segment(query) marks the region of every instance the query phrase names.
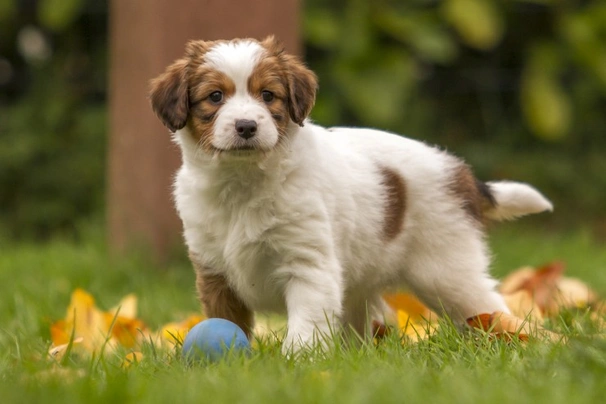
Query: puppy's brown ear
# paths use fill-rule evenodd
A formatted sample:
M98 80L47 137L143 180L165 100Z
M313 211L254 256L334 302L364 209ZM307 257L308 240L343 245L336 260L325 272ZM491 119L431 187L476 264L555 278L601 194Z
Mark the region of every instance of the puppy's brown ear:
M289 91L289 113L292 121L302 126L305 119L310 113L315 102L316 92L318 85L316 74L309 69L297 58L291 55L283 55L287 70Z
M189 105L188 88L186 74L186 70L188 63L187 59L179 59L167 68L165 72L151 81L151 89L150 96L152 107L154 111L163 124L173 132L184 127L187 121L189 110Z

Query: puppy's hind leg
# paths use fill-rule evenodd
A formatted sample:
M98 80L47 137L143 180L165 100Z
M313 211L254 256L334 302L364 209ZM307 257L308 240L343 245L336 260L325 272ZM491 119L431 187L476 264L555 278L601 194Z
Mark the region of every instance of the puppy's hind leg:
M457 235L446 234L441 238L434 233L431 241L423 240L418 240L410 250L411 254L405 274L405 280L407 284L418 297L435 312L448 315L456 325L462 325L467 318L483 313L491 313L496 311L509 312L503 297L496 291L497 281L490 277L487 271L489 264L489 258L480 230L471 228Z

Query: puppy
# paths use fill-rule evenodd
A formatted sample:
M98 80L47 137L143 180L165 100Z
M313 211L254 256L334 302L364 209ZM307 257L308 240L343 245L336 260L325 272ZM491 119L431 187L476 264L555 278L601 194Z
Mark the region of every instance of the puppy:
M187 43L185 54L151 83L151 104L158 117L171 132L182 153L183 163L175 179L174 197L197 278L197 288L207 316L231 319L250 336L254 311L284 311L288 317L288 330L282 346L286 353L315 343L319 337L342 325L361 334L368 333L369 319L384 307L380 296L386 289L405 285L433 310L448 315L457 324L481 312L508 311L501 295L495 289L497 282L488 274L489 256L483 236L483 225L487 219L502 220L553 209L551 203L529 185L513 182L479 182L464 162L434 147L390 133L372 129L324 128L306 120L314 103L318 79L299 59L286 53L273 36L264 40L194 41Z

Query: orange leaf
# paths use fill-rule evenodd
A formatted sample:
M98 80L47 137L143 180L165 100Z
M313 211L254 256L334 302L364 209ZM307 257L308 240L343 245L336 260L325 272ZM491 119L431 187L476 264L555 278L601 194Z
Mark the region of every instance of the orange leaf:
M472 327L480 329L484 331L489 332L499 338L504 338L508 340L515 336L523 341L527 341L530 336L543 336L555 341L559 341L562 337L541 327L535 322L524 320L510 314L501 312L495 312L491 314L484 313L467 319L467 324Z
M68 343L70 338L70 334L68 334L67 329L66 320L59 320L51 325L50 331L51 335L51 340L54 346L56 346Z
M141 331L145 329L145 325L141 320L134 318L128 318L120 316L115 317L112 313L104 313L106 323L108 328L113 324L111 331L111 335L122 345L127 348L132 348L139 340L139 336L141 335Z
M563 273L565 267L563 263L559 262L548 264L538 269L535 273L533 277L527 280L522 284L521 289L528 290L534 298L537 305L542 309L545 314L550 315L555 314L558 310L558 305L554 298L557 293L557 284Z

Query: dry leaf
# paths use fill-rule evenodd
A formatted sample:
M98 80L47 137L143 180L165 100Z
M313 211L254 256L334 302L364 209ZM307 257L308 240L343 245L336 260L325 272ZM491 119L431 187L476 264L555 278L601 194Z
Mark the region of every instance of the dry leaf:
M48 352L50 356L54 359L59 360L61 360L65 354L70 344L68 343L61 344L56 346L51 346L51 347ZM82 337L78 337L73 340L72 345L73 346L82 343L83 339Z
M143 353L142 353L138 351L134 351L126 355L123 361L121 366L124 368L127 368L134 364L137 364L141 362L141 361L144 357Z
M134 319L137 317L138 299L134 294L129 294L123 298L119 303L107 312L113 315L118 315L123 318Z
M527 341L530 336L545 337L557 342L563 338L559 335L544 329L537 322L524 320L510 314L501 312L495 312L491 314L485 313L467 319L467 324L472 327L488 332L498 337L509 339L515 336L523 341Z
M109 329L103 313L95 305L95 301L93 297L82 289L76 289L72 294L70 303L67 310L65 319L62 324L64 327L64 335L71 335L73 330L75 338L82 338L82 345L87 351L92 352L104 344L108 335ZM55 345L63 343L65 341L53 341Z
M383 295L383 299L388 306L396 312L397 325L402 335L412 342L417 342L430 336L437 328L438 315L425 306L422 302L413 295L408 293L393 293Z
M435 332L438 328L437 324L426 319L413 316L403 310L398 310L397 313L399 329L406 338L414 343L427 338ZM435 314L433 318L437 320Z
M111 327L111 335L118 343L127 348L132 348L141 340L142 333L146 328L144 324L141 320L134 318L128 318L120 316L116 317L110 313L104 313L105 318L108 329Z
M553 262L535 270L529 267L525 267L513 272L504 279L501 285L500 290L505 296L523 291L527 291L535 303L540 309L544 316L556 316L562 308L570 309L590 306L598 302L598 295L583 282L575 278L563 277L565 265L560 262ZM520 318L523 314L510 307Z
M96 307L94 298L88 293L81 289L76 289L71 296L70 304L67 309L65 319L58 321L51 325L51 337L53 345L52 350L67 344L73 333L75 340L79 341L78 347L89 353L95 352L104 349L113 349L120 344L128 348L134 346L138 341L140 330L145 329L143 322L136 318L137 302L135 295L128 295L114 308L105 313ZM124 312L126 316L118 315Z
M420 300L413 295L408 293L395 293L391 294L386 294L382 296L387 305L395 311L404 311L414 321L427 320L434 321L438 319L438 315L425 306Z
M190 329L204 319L204 317L199 315L191 315L181 322L172 322L164 325L159 332L159 338L156 340L162 345L166 343L173 345L182 343Z
M569 308L583 308L589 306L598 302L598 298L597 293L590 288L583 282L580 280L575 278L565 277L558 281L557 286L559 294L557 297L561 306Z
M510 273L501 281L499 289L503 295L514 293L520 290L525 283L535 275L535 268L527 266L518 269Z
M516 292L509 294L503 296L508 307L513 315L517 316L519 318L527 319L531 321L543 322L544 320L539 306L535 302L533 297L529 291L525 290L519 290Z

